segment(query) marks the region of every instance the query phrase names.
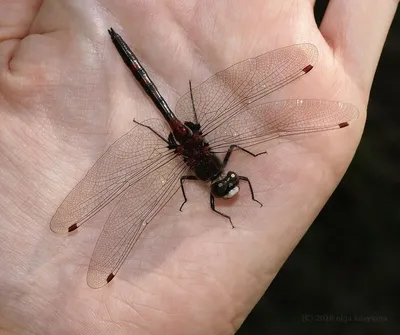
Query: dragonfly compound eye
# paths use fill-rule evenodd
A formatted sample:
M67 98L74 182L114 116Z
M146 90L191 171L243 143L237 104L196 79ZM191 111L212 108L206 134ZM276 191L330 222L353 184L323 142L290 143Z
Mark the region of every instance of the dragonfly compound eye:
M229 192L228 187L228 183L224 178L223 180L215 181L211 186L211 191L213 195L219 198L221 198L223 197Z
M238 184L239 180L238 176L235 172L229 171L227 174L226 179L228 179L230 183L234 184L236 186Z

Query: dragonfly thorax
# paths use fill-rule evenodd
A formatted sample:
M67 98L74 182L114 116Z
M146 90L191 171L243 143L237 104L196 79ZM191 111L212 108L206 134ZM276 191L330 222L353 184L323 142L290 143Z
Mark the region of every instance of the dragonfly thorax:
M172 119L174 120L169 121L170 126L172 130L174 138L175 138L178 143L183 143L188 139L190 139L193 135L193 131L186 125L180 121L176 119Z
M220 159L215 155L209 152L202 154L200 159L196 161L188 160L186 161L188 165L192 168L196 175L200 180L207 181L213 181L220 177L221 173L223 169L223 165Z

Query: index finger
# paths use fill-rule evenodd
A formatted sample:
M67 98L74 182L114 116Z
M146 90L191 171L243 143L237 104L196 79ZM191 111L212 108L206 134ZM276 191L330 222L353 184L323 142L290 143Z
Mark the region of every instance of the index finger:
M349 76L358 82L358 86L368 94L370 89L376 68L384 43L399 2L398 0L384 0L380 1L372 0L330 0L324 17L320 27L320 31L332 48L334 53L340 58Z

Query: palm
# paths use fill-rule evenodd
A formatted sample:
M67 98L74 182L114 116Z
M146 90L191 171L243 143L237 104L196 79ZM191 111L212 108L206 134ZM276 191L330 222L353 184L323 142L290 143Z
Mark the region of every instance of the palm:
M317 66L310 74L276 94L274 98L311 98L346 101L357 105L362 113L358 121L344 131L311 135L283 141L278 147L271 143L268 156L251 160L238 153L231 165L250 177L264 206L261 210L249 202L244 191L234 207L220 204L236 221L238 229L230 230L229 224L207 209L206 189L194 185L188 188L189 203L181 214L178 209L182 200L179 195L174 197L149 227L112 284L99 291L90 290L85 283L86 268L106 214L100 215L72 237L59 237L49 231L48 223L61 201L99 156L113 141L131 128L133 118L143 120L157 115L154 108L133 80L108 39L105 14L95 6L98 27L89 23L93 16L77 1L67 2L68 10L61 11L65 23L79 16L72 30L48 20L45 4L30 31L31 35L17 46L12 43L0 45L4 55L12 55L10 70L1 82L0 178L1 191L0 228L3 238L0 244L2 294L12 313L0 313L7 327L17 323L24 329L29 329L33 317L38 328L44 330L49 316L60 310L62 317L51 323L64 333L82 333L85 324L94 323L101 333L114 333L121 328L127 333L143 328L154 333L183 334L220 333L238 325L271 281L288 255L319 211L335 187L348 165L361 136L370 86L383 37L379 40L365 71L347 50L333 53L315 25L310 2L306 0L301 8L295 0L293 6L278 1L238 2L199 1L195 8L175 8L171 2L157 3L157 8L131 2L107 7L123 27L124 35L147 67L160 90L173 107L178 96L188 91L188 78L198 84L215 72L244 59L290 44L310 42L316 45L320 54ZM12 298L22 292L30 292L18 301ZM6 63L2 64L3 71L7 71Z

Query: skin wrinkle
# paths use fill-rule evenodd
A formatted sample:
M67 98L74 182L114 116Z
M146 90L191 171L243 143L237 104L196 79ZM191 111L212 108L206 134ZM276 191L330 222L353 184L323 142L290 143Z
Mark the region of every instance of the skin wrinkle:
M20 175L24 176L24 171L30 169L30 168L34 169L38 169L32 165L31 167L29 162L25 162L24 164L19 166L14 163L18 161L19 159L19 155L22 153L13 152L15 153L10 153L11 155L8 160L13 166L14 164L14 171L17 171L13 174L17 176L20 171ZM23 204L26 204L24 200L30 200L25 198L21 203L15 202L14 203L16 207L20 209L19 212L24 213L28 219L29 217L33 213L30 209L30 213L24 211L26 210ZM14 192L22 194L20 188L24 183L27 179L26 177L22 177L17 181L16 182ZM43 173L40 172L40 170L37 170L36 174L43 176ZM33 205L40 211L42 210L37 206L39 205ZM37 189L42 184L37 184L37 187L34 188ZM37 154L37 152L34 153Z
M218 294L219 302L223 301L224 300L228 302L225 304L226 308L224 308L224 311L226 315L231 315L233 316L227 318L228 320L232 318L236 314L235 312L235 308L233 307L235 304L235 300L232 295L232 294L229 293L228 289L224 283L216 278L213 284L215 283L219 286L220 290L217 290ZM221 306L224 305L220 303Z
M181 36L189 36L188 32L180 22L176 16L170 15L173 20L174 26L174 31L171 31L170 38L169 36L168 41L172 42L176 39L172 36L177 36L180 43L176 43L172 55L171 59L175 61L180 64L181 71L185 72L193 72L189 69L194 69L195 59L198 58L194 56L194 53L198 54L199 48L193 44L193 40L179 38ZM178 99L180 96L180 87L182 84L175 85L177 84L173 81L167 82L168 86L173 92ZM191 64L188 64L180 60L185 59L191 59ZM170 11L170 14L174 13ZM186 86L185 88L186 92L187 90Z
M117 325L117 324L113 319L109 310L108 305L106 302L104 305L107 313L108 319L108 320L104 318L102 318L102 320L108 323L113 323L111 324Z
M210 47L212 43L209 37L215 35L212 33L205 35L201 34L201 30L195 29L194 28L196 24L200 24L202 26L210 27L212 26L215 31L216 19L213 20L214 24L210 25L205 23L205 21L210 15L207 13L212 11L212 7L216 4L214 2L205 10L200 2L194 11L190 21L178 21L188 25L187 29L189 36L193 36L187 41L188 49L191 54L191 59L195 62L196 66L192 67L191 73L197 73L201 70L211 75L213 72L211 68L212 64L208 61L211 57L203 52L202 50L207 50L209 45ZM190 76L194 83L199 80L193 75ZM208 47L204 47L204 43L206 43ZM202 44L198 43L203 40ZM202 82L203 80L206 78L202 78ZM189 90L186 89L185 92ZM204 12L206 12L204 16Z
M121 302L125 305L129 307L129 309L133 311L135 315L137 315L140 319L148 324L149 324L149 320L144 317L133 305L131 306L129 302L124 300L122 296L121 299L117 298L115 298L117 301ZM137 322L135 324L137 328L138 326L136 324ZM107 303L104 304L107 305ZM137 305L136 303L135 305ZM138 306L140 306L139 304Z
M192 292L189 292L183 287L177 283L176 284L173 280L173 277L171 276L161 274L156 270L152 272L157 275L161 275L165 279L176 288L179 288L181 291L190 293Z
M134 304L144 309L149 309L149 310L157 312L159 314L161 314L171 316L179 316L184 314L180 313L169 312L165 310L154 308L156 307L152 307L140 304Z
M222 291L224 290L225 286L223 283L219 282L219 279L208 274L213 272L208 270L212 270L212 267L207 265L208 264L204 264L203 266L207 271L203 273L200 272L203 276L201 283L205 283L202 285L201 286L205 288L208 286L212 286L208 284L214 284L212 285L213 287L216 283L220 288L224 289L221 291L219 291L219 296L221 297L220 293L224 293ZM197 287L200 285L197 281L195 286ZM193 270L189 269L189 271L196 272L196 270ZM226 294L227 298L229 295L230 294ZM188 292L191 293L193 293L189 290ZM205 279L204 277L205 275Z
M209 276L207 273L195 270L196 269L185 269L186 272L194 273L199 275L202 276L206 277L207 280ZM178 278L187 279L188 279L187 276L178 276ZM198 263L195 262L191 262L196 264Z
M169 274L167 271L161 270L160 269L160 268L155 269L157 270L152 271L152 273L157 274L161 276L163 276L170 281L174 282L173 281L174 279L181 278L179 274L177 274L173 271L172 270ZM183 289L182 287L179 288ZM175 282L174 285L176 285Z
M124 304L123 305L127 306L129 310L133 311L136 315L140 317L140 319L146 323L146 325L149 325L149 320L148 320L133 306L138 306L142 307L141 305L134 303L136 304L130 304L121 299L116 299L120 302ZM146 331L147 331L147 327L146 329L145 326L139 326L138 322L136 321L132 321L132 325L136 328L134 329L142 329ZM127 321L122 321L125 322L129 322ZM119 319L118 322L120 321Z
M124 329L124 328L121 324L124 324L126 329L126 326L131 326L125 331L131 331L129 330L133 327L136 330L142 330L146 331L146 330L140 327L139 327L135 324L131 322L123 320L118 320L118 323L120 324L113 323L110 324L114 326L121 331L125 330ZM113 330L109 329L108 332L111 333L115 333L115 332L114 328Z
M135 287L135 288L139 289L141 292L147 294L147 295L156 296L156 297L160 295L153 292L148 291L144 289L136 283L135 284L134 283ZM124 303L128 304L129 303L128 301L124 301ZM128 281L127 284L130 284ZM118 299L116 296L115 299Z

